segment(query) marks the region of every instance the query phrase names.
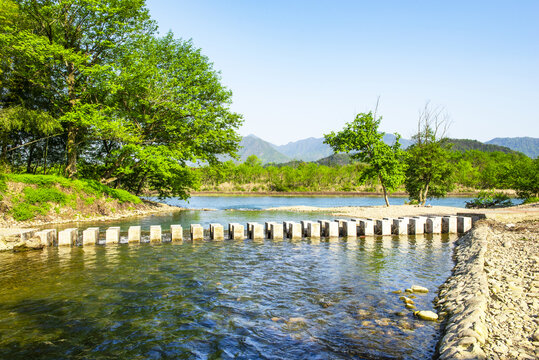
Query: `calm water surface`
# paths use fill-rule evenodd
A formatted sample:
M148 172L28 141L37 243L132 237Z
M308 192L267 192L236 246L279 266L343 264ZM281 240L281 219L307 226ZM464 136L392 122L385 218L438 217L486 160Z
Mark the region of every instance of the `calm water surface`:
M255 209L259 210L273 207L306 205L304 206L326 207L349 206L370 206L385 205L383 197L379 196L364 197L350 196L195 196L186 201L175 198L168 198L163 201L169 204L189 208L209 208L222 210L225 209ZM465 202L473 199L469 197L450 197L446 198L429 200L426 204L441 206L465 207ZM390 204L397 205L403 205L408 199L404 197L394 197L390 199Z
M283 359L424 359L432 356L439 334L439 324L416 320L392 291L416 284L426 286L432 291L415 299L418 309L431 309L436 288L450 275L452 243L446 236L425 237L393 237L360 239L356 241L234 241L147 245L130 245L60 248L24 253L0 253L0 359L7 359L208 359ZM396 315L400 311L406 311L404 316Z

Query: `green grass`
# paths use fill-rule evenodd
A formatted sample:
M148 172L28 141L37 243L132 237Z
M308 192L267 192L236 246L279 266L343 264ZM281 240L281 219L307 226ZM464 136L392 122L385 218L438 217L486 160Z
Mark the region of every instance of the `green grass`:
M13 205L11 213L15 220L22 221L29 220L40 214L46 215L51 208L51 204L56 204L53 209L59 214L61 206L69 206L76 210L78 198L82 199L86 205L90 205L100 198L107 197L107 201L111 201L116 200L120 203L130 202L135 204L142 203L141 199L124 190L118 189L112 189L93 180L73 180L58 176L50 175L8 174L0 174L0 200L6 195L7 187L7 182L15 182L33 186L27 186L23 189L22 193L13 195L11 199Z

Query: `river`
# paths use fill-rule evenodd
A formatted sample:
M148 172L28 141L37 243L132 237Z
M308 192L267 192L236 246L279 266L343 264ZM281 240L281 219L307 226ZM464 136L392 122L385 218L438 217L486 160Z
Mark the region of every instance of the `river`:
M0 359L56 359L60 358L199 359L215 358L266 359L423 359L432 357L440 334L440 323L417 320L394 292L417 284L430 288L430 293L413 298L418 309L432 311L437 288L451 274L454 235L370 237L346 241L309 240L215 241L130 245L126 244L49 249L24 253L0 253ZM220 209L213 211L189 211L102 223L78 224L79 230L97 224L102 230L111 225L121 225L124 237L128 225L142 225L146 231L150 225L161 224L167 232L168 225L219 222L273 221L333 218L328 214L316 213L267 212L255 209L268 207L266 197L249 198L241 197L194 197L191 206ZM331 197L326 200L300 197L304 205L345 203L349 205L360 199ZM299 204L288 198L279 198L270 205Z

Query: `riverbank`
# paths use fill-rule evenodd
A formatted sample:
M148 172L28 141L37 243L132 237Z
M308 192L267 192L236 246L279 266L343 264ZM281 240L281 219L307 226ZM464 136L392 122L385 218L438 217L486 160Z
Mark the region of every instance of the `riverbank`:
M436 303L440 313L446 317L445 331L439 345L439 359L535 359L539 357L539 216L535 218L517 222L486 220L481 221L467 234L456 243L455 252L455 266L452 274L440 288L439 297Z
M16 229L36 227L41 227L45 225L78 222L84 222L107 221L133 217L140 217L162 213L172 213L181 211L185 209L165 204L147 200L142 200L142 203L135 206L123 207L117 207L115 212L104 215L96 214L83 216L75 214L70 218L61 215L55 216L51 214L45 219L34 219L26 221L16 221L11 218L0 217L0 235L7 229Z

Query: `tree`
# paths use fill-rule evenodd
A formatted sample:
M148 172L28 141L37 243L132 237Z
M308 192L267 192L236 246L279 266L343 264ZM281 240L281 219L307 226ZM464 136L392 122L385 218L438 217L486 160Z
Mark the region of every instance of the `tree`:
M511 170L509 171L508 176L512 188L516 190L519 197L524 199L539 198L539 158L533 159L527 157L523 157L514 163Z
M384 133L378 131L381 118L377 119L373 112L361 113L357 115L353 122L346 124L344 129L337 133L332 132L328 134L324 135L326 144L330 145L335 152L353 152L351 157L367 163L368 167L363 170L360 181L364 182L370 178L377 177L383 189L386 206L389 206L388 193L397 189L404 182L405 165L403 161L403 152L400 148L400 135L396 134L396 140L394 144L390 146L383 142Z
M190 41L178 40L170 33L163 37L155 37L156 28L144 5L145 0L19 0L15 2L0 0L11 6L0 8L0 86L0 113L11 114L13 108L26 114L27 119L47 119L51 125L28 134L28 127L15 122L0 132L0 144L7 149L25 149L27 159L33 159L25 144L37 144L34 140L47 139L52 135L59 135L53 145L63 145L66 177L82 176L97 179L112 186L119 186L138 193L146 189L156 190L160 196L187 196L189 189L197 186L199 180L188 164L196 162L217 163L219 154L234 155L240 139L236 131L242 121L241 116L230 111L232 93L220 83L220 76L211 63ZM47 142L40 145L45 158L49 155ZM0 122L11 121L14 117L0 115Z
M144 34L152 33L155 29L142 0L53 0L49 1L27 0L18 0L20 28L12 27L8 34L12 45L13 71L12 79L27 79L30 83L28 87L34 87L39 96L47 100L44 110L48 111L52 116L62 122L65 134L66 150L66 175L73 178L77 173L77 161L86 139L96 137L106 132L108 137L115 136L120 138L126 134L122 129L121 119L111 116L111 109L103 102L108 94L116 90L118 86L110 81L115 73L114 65L119 54L116 49ZM15 105L33 106L26 101L20 101ZM7 87L8 94L14 94L13 87Z
M444 197L448 191L451 191L454 185L453 176L453 166L449 160L451 156L449 151L450 147L445 141L445 134L449 125L447 114L440 108L432 109L427 102L424 109L420 114L418 122L418 131L412 138L415 142L407 150L407 165L405 186L411 200L417 200L419 204L424 206L428 198L435 198Z
M235 131L242 121L241 115L229 111L232 93L220 84L220 77L207 58L189 41L176 40L170 33L160 39L150 36L140 38L137 42L119 48L122 54L116 64L114 83L118 84L118 89L104 101L115 121L110 126L121 123L121 128L111 128L113 133L125 132L120 138L103 132L91 146L95 153L86 163L85 169L101 168L99 177L108 183L115 183L137 193L146 188L158 191L160 196L174 196L187 197L189 188L197 187L198 179L187 164L198 161L216 165L219 153L234 155L241 137Z

